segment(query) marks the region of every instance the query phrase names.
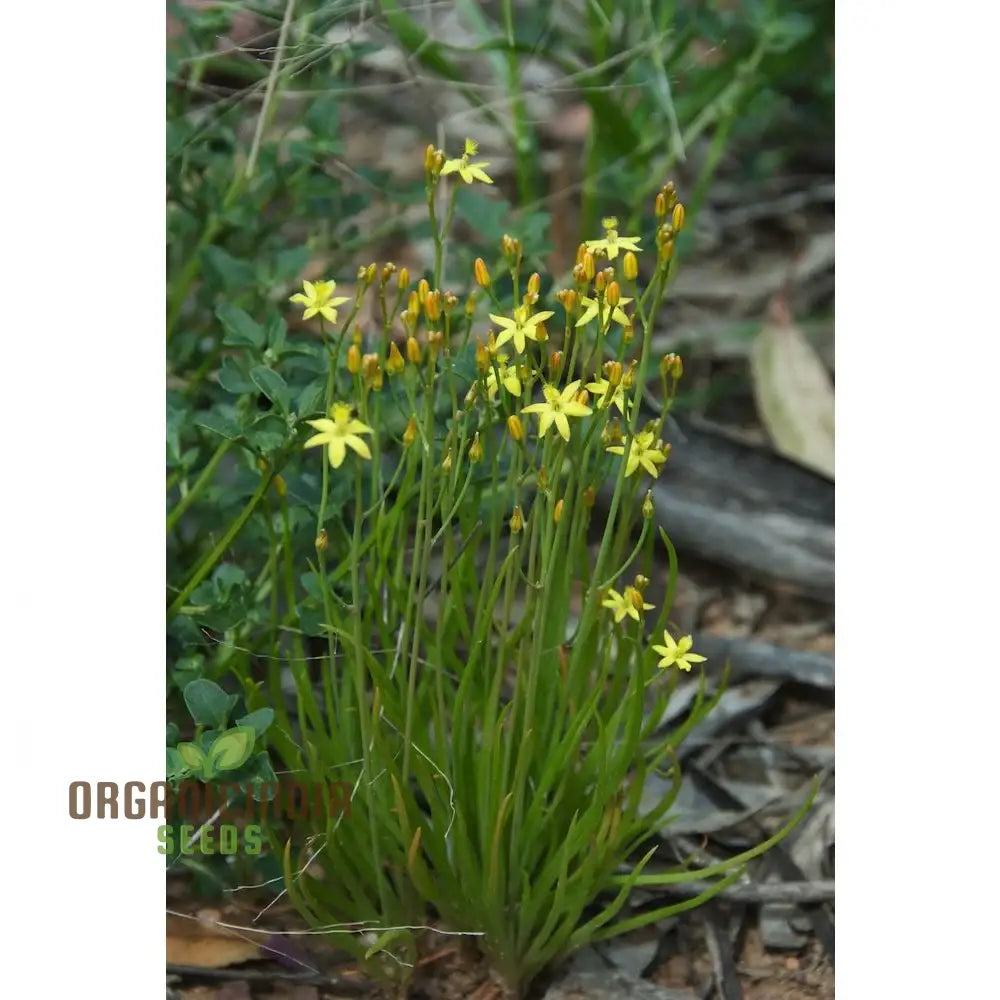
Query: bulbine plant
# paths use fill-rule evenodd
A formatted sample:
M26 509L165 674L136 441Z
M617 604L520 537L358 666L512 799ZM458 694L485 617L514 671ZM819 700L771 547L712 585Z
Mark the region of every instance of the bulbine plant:
M444 265L456 189L493 183L471 140L457 158L429 146L425 155L427 203L435 249L433 273L415 283L393 264L360 268L354 295L340 295L334 280L305 281L293 298L322 339L293 350L280 323L263 327L239 310L219 308L228 343L251 354L223 375L237 401L201 421L255 461L260 478L247 503L172 600L171 615L182 617L231 599L233 586L269 596L269 610L252 621L260 657L236 656L226 663L242 680L248 709L274 708L269 744L299 781L350 781L350 814L332 810L303 847L284 845L286 891L312 925L328 929L376 974L406 986L424 944L437 933L470 935L517 997L543 968L581 946L698 905L740 875L744 863L785 835L797 818L756 849L701 870L658 859L659 837L680 784L676 746L714 705L703 679L692 710L668 733L659 727L680 672L701 671L704 660L669 623L678 563L665 526L657 524L649 483L670 468L663 426L683 370L679 356L651 357L651 330L671 277L674 242L686 215L672 183L655 193L653 234L623 235L612 217L579 249L576 264L559 289L525 264L528 247L505 235L493 262L476 259L464 298L445 288ZM280 510L267 509L269 555L257 580L217 564L252 515L277 496ZM621 916L632 887L710 880L694 898L634 916ZM672 777L672 793L651 803L643 792L654 771ZM321 364L321 384L293 391L288 381ZM307 531L309 571L296 578L292 558ZM372 298L372 326L359 322L366 295ZM322 649L308 648L308 634L321 636ZM252 633L234 632L245 649ZM647 404L658 381L661 400Z

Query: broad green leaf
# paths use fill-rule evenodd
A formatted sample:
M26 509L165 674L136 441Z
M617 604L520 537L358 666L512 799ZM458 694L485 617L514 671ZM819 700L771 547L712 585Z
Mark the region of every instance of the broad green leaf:
M230 303L223 303L216 310L216 315L222 324L226 333L223 343L232 346L248 346L260 349L264 347L266 339L266 330L243 310Z
M223 361L217 376L219 385L227 392L236 395L244 395L257 392L257 386L250 379L245 370L232 358L226 357Z
M288 386L282 376L267 366L260 365L254 367L250 372L250 377L264 395L284 413L288 413L290 402L290 395Z
M227 693L213 681L204 678L192 681L185 686L183 694L185 702L195 724L222 728L226 726L229 714L237 699Z
M236 720L236 724L243 727L248 726L252 728L258 736L262 735L272 723L275 714L273 709L265 707L256 710L241 718Z
M199 413L194 419L194 423L229 440L238 440L242 435L242 431L238 423L230 417L220 414L214 411Z

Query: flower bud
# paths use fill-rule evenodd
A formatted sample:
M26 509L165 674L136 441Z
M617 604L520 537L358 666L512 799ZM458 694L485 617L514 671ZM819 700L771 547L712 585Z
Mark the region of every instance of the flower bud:
M527 284L527 290L528 294L536 296L540 293L540 285L541 277L538 272L533 272L529 278Z
M607 361L603 367L603 372L611 387L616 387L621 383L622 377L622 366L620 361Z
M623 273L626 280L633 281L637 278L638 270L637 258L634 252L628 251L624 254L623 265Z
M662 191L656 194L654 209L657 219L664 219L668 211L667 200L665 195Z
M581 389L576 395L575 399L579 403L586 406L589 403L590 395L587 389Z
M544 321L536 323L534 327L535 335L535 340L540 343L544 343L549 339L545 323Z
M580 263L574 266L572 270L572 275L574 282L577 286L585 286L587 282L584 265Z
M388 356L385 366L385 370L391 375L398 375L404 370L405 364L404 360L395 342L391 342L390 346Z
M417 296L420 305L424 305L425 302L430 289L429 283L425 278L421 278L417 287Z
M408 268L404 267L400 269L397 275L397 283L398 287L401 292L405 291L408 287L410 283L410 277Z
M634 577L633 586L640 594L644 592L650 581L648 578L641 574L639 574ZM647 497L651 497L651 492L647 490Z
M605 294L606 303L613 308L620 302L621 296L620 287L616 281L611 281L608 285Z
M584 275L587 281L593 280L595 276L595 262L594 255L588 250L584 255L582 262Z
M589 252L585 243L580 243L577 249L575 261L576 264L582 264L585 255Z
M554 351L550 356L548 362L550 374L554 381L562 366L563 360L563 351Z
M377 266L374 261L365 268L365 283L369 286L374 283L377 273Z
M518 415L512 413L506 421L509 434L514 441L519 443L523 441L525 436L523 424Z
M409 336L406 342L406 352L408 360L414 364L419 364L421 360L421 351L419 343L413 336Z
M324 552L328 546L328 535L325 528L321 528L315 540L315 547L318 552Z
M566 312L571 315L575 313L577 304L577 294L575 290L569 289L562 289L556 293L556 299L563 307Z
M425 150L425 159L424 157L425 172L429 174L433 172L437 150L433 144L428 144Z
M510 529L512 534L518 534L523 528L523 517L520 505L514 507L512 515L509 522Z
M596 490L591 486L587 486L583 492L582 497L584 503L587 508L592 508L596 501Z
M396 265L391 262L387 262L383 267L381 271L381 282L383 285L387 284L391 277L396 271Z
M477 257L474 264L474 273L476 282L483 288L489 288L491 281L490 274L483 258Z
M410 321L411 325L415 323L419 315L420 304L418 292L411 290L408 299L406 314Z
M624 372L622 382L624 388L628 390L634 387L635 380L635 375L637 362L633 359L629 364L628 369Z
M477 296L474 290L467 298L464 309L464 313L467 318L472 319L475 315L477 300Z
M361 352L356 344L352 343L349 347L347 353L347 369L351 375L355 375L360 372L362 364Z
M287 493L287 485L284 479L281 475L276 475L272 481L272 484L276 493L279 497L284 498Z
M459 302L458 297L452 291L446 291L442 297L440 292L437 293L438 297L438 300L446 314L451 312Z
M599 293L603 293L606 287L607 281L605 273L602 271L597 273L594 283L595 290Z
M547 472L544 466L539 468L538 479L539 483L542 488L547 487L548 483L548 479Z
M452 457L450 449L445 455L443 459L441 467L443 471L448 472L452 469Z
M655 509L653 504L651 491L647 491L646 496L643 502L641 510L643 518L647 519L647 520L653 517Z
M477 368L480 374L484 374L490 369L490 355L487 349L482 343L481 339L477 339L477 345L475 353L475 359Z
M425 313L429 322L436 322L440 319L442 298L439 289L428 293L423 303Z
M683 365L682 360L676 353L670 353L662 356L659 367L661 374L664 378L668 375L674 379L679 379L683 373Z
M469 448L468 455L470 462L476 463L482 460L483 455L483 451L478 431L476 432Z
M678 233L683 229L685 218L685 209L683 204L679 202L673 207L671 223L674 231Z
M358 283L367 284L367 266L359 266L356 276Z
M553 517L554 521L557 525L561 521L564 507L564 501L561 497L554 506Z
M382 374L382 369L379 357L374 353L364 354L362 361L362 372L366 384L377 389L381 388L383 383Z
M444 341L444 337L442 332L438 330L431 330L428 335L428 342L429 356L432 363L437 361L436 360Z
M405 429L403 435L403 443L405 447L409 447L415 442L418 433L418 429L415 417L411 416Z

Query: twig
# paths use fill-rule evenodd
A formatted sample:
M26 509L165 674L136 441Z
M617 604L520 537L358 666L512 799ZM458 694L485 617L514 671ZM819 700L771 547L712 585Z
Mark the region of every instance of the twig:
M168 975L176 975L190 979L195 978L214 980L244 980L248 982L286 982L298 984L320 986L344 995L361 996L371 993L377 988L376 984L341 978L335 979L323 975L295 973L278 970L259 970L239 968L207 968L192 966L167 964L166 971Z
M720 1000L742 1000L742 991L737 974L732 942L716 908L708 907L704 918L706 946L712 963L715 981Z
M716 898L722 901L750 904L790 903L797 904L830 902L835 899L835 880L813 880L811 881L755 883L735 883L719 892ZM710 882L693 881L674 888L664 886L663 895L692 896L705 891L710 887Z

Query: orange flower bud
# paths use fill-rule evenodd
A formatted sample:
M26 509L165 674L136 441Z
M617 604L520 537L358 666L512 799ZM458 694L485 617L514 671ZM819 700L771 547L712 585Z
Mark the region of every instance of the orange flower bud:
M348 349L347 354L347 367L350 374L355 375L359 373L361 369L362 363L361 353L357 344L352 343Z
M418 430L417 424L415 418L411 416L405 429L403 435L403 443L405 447L411 446L417 438Z
M595 262L594 255L588 250L584 255L582 262L585 278L589 281L594 279L595 275Z
M576 401L584 406L588 405L590 397L588 390L582 388L576 395Z
M562 366L564 356L562 351L554 351L549 358L549 371L551 376L555 378Z
M391 342L390 346L388 356L385 366L385 370L391 375L398 375L404 370L405 364L404 360L395 342Z
M621 296L620 287L616 281L611 281L606 290L605 297L607 304L613 308L620 302Z
M525 436L523 424L518 415L513 414L507 417L507 428L510 435L513 440L519 443L523 441Z
M588 251L585 243L581 243L578 247L576 254L575 263L578 264L582 264L585 255Z
M474 273L476 282L483 288L489 288L491 281L490 274L483 258L477 257L474 264Z
M428 293L423 303L425 313L429 322L435 322L440 319L441 313L441 293L437 290Z
M634 252L628 251L624 254L623 265L623 273L626 280L633 281L637 278L638 270L637 258Z
M666 195L661 191L656 195L654 208L657 219L663 219L666 215L668 210Z
M598 293L603 293L606 287L607 281L604 271L597 273L594 283L595 288Z
M538 272L534 272L529 278L527 284L527 290L528 294L536 296L539 294L541 277Z
M421 360L421 350L418 342L413 336L409 336L406 342L406 351L408 360L414 364L419 364Z
M482 343L481 339L477 338L477 345L475 353L475 359L477 368L480 374L484 374L490 369L490 355L487 349Z
M520 506L515 506L509 522L511 533L516 534L520 532L523 528L523 516Z
M684 226L685 216L685 209L683 204L679 202L673 207L671 223L675 232L680 232Z

